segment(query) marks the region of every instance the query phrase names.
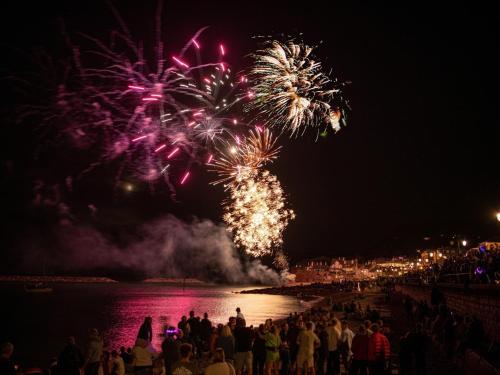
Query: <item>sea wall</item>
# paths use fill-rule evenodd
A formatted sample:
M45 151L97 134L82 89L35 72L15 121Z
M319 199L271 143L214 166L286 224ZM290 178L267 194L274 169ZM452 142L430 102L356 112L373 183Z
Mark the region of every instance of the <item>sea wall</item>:
M474 316L482 321L485 331L489 338L495 341L500 341L500 288L494 285L484 285L470 286L467 290L462 286L450 284L443 284L438 286L444 294L447 306L453 310L456 314ZM417 300L425 300L430 304L431 286L410 285L404 284L396 286L396 290Z

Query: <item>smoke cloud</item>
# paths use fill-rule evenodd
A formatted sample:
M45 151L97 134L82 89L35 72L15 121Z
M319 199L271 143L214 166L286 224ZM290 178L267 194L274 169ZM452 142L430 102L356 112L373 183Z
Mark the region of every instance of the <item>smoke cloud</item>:
M255 282L269 284L276 284L280 282L280 275L257 260L251 260L241 257L235 247L226 228L221 224L216 224L206 219L194 219L189 224L171 215L168 215L145 224L138 229L132 239L128 239L126 246L119 246L94 227L80 224L76 225L67 221L59 224L56 231L57 253L52 255L49 261L52 269L80 270L111 269L132 270L151 277L156 276L179 278L190 277L206 280L234 283Z

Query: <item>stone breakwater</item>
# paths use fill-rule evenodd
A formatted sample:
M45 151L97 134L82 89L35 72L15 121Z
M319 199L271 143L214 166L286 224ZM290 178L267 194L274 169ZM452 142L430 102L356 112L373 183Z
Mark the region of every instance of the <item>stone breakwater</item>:
M37 276L15 275L0 275L0 282L13 282L36 283L40 282L45 283L115 283L118 281L105 277L90 277L68 276Z

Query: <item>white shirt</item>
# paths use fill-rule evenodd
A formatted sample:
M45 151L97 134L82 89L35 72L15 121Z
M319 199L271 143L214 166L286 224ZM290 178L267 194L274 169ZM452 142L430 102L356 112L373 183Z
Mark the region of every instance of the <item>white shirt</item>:
M237 312L237 316L235 317L245 320L244 316L241 312Z
M354 335L353 331L348 328L347 328L343 330L341 336L341 342L346 342L347 340L349 351L350 351L352 346L352 342Z

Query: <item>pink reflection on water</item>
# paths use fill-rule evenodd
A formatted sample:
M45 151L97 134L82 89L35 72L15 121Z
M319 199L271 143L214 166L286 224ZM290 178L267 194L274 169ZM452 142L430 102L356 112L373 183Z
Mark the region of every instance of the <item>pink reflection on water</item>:
M104 333L106 343L109 349L116 349L122 346L133 346L139 328L146 316L151 316L153 320L153 346L159 350L163 339L160 334L164 324L176 326L182 315L188 316L189 310L194 310L196 316L202 317L204 312L208 313L210 319L214 324L227 322L229 316L234 316L236 307L240 307L246 319L248 325L257 325L264 322L269 317L275 318L285 317L291 312L304 310L306 306L302 305L293 297L284 296L232 293L239 289L228 287L186 287L186 288L163 285L138 286L108 304L111 325Z

